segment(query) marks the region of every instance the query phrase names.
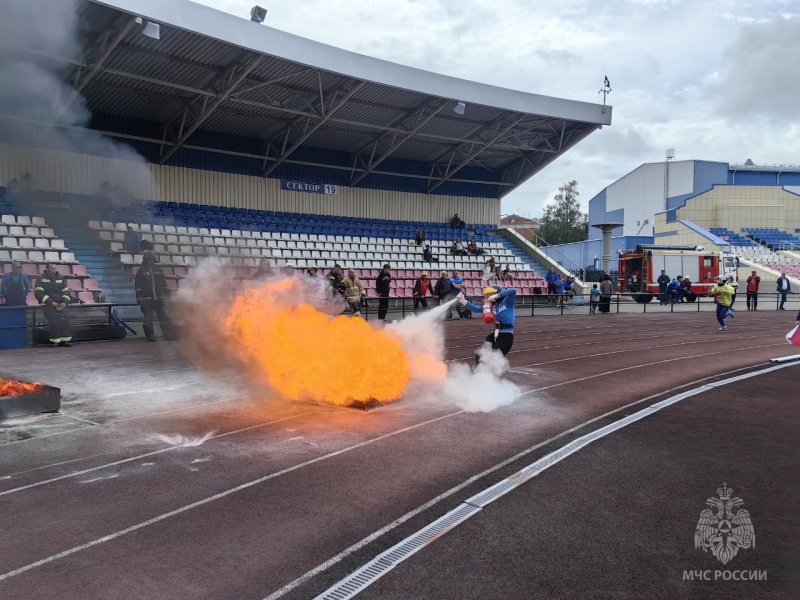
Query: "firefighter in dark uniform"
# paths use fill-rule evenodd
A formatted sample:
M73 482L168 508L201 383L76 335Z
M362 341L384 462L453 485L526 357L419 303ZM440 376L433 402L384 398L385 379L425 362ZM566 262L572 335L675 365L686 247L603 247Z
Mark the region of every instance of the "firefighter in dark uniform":
M167 314L166 305L170 292L167 286L166 279L161 269L157 264L157 256L154 251L148 250L143 253L142 264L135 277L136 297L141 309L144 314L143 327L146 338L150 342L155 342L153 323L154 315L158 318L165 339L169 340L174 339L174 335L172 325Z
M70 319L65 309L72 299L64 277L58 274L53 264L47 262L44 273L37 279L34 289L35 297L42 307L49 326L49 339L53 348L71 346Z
M341 266L336 263L327 277L332 291L333 296L339 295L344 296L345 290L343 282L344 278Z

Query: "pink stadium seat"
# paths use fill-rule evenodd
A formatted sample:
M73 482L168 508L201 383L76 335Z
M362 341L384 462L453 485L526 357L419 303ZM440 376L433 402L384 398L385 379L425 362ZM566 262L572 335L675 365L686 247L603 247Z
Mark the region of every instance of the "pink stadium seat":
M39 304L35 297L34 292L32 292L32 291L28 293L26 301L28 306L38 306Z
M167 278L166 281L168 289L172 291L177 291L178 289L178 280L173 278Z
M84 278L90 277L88 273L85 266L77 264L79 265L72 265L72 274L77 277ZM64 265L59 267L59 271L63 274L67 274L69 267L68 265Z
M88 278L83 281L83 288L91 292L97 292L101 291L99 284L94 278Z
M95 303L94 296L91 292L86 291L82 291L77 294L78 299L87 304L91 304Z
M521 289L522 295L533 295L533 291L532 288L528 287L522 287Z
M163 268L162 266L162 271L166 278L173 278L175 277L173 268L172 267L164 266ZM138 267L136 270L138 271Z
M22 265L22 272L30 277L37 277L40 272L39 265L27 263ZM9 269L10 271L10 265L8 265Z
M69 278L65 281L67 282L67 286L70 290L75 291L83 291L84 287L82 283L81 279L75 278Z

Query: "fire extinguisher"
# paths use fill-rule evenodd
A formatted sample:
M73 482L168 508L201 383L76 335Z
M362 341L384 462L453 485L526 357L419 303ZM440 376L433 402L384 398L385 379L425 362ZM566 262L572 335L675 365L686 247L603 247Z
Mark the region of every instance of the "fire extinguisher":
M483 303L482 308L482 314L483 322L487 324L495 324L495 316L493 310L493 304L491 300L486 299Z

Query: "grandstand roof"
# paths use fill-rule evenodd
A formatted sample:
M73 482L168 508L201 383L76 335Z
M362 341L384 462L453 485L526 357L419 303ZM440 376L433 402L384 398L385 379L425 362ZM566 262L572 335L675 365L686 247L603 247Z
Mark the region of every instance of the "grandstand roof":
M444 76L331 47L184 0L82 0L80 20L88 38L86 56L62 58L74 67L67 80L85 97L91 112L108 117L93 120L92 128L152 146L148 158L163 164L187 164L179 159L183 150L219 153L261 161L260 175L286 178L290 164L336 169L339 185L383 187L376 177L415 178L415 189L433 193L457 193L458 183L480 188L482 197L502 197L598 128L611 122L611 107L525 93ZM160 40L142 35L143 24L136 23L134 16L160 24ZM467 104L463 116L453 111L457 101ZM235 144L233 136L258 143ZM134 128L131 123L153 124Z

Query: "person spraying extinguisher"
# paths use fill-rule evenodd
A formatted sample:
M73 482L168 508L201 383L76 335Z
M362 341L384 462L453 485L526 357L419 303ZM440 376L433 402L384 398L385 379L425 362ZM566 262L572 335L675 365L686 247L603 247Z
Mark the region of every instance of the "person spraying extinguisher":
M483 291L483 303L479 306L466 300L462 294L457 295L457 301L474 313L481 313L484 322L493 326L494 330L486 337L485 341L490 344L492 349L501 351L504 356L511 350L514 338L515 302L516 292L514 288L501 289L494 287L486 287ZM476 352L476 364L481 362Z

